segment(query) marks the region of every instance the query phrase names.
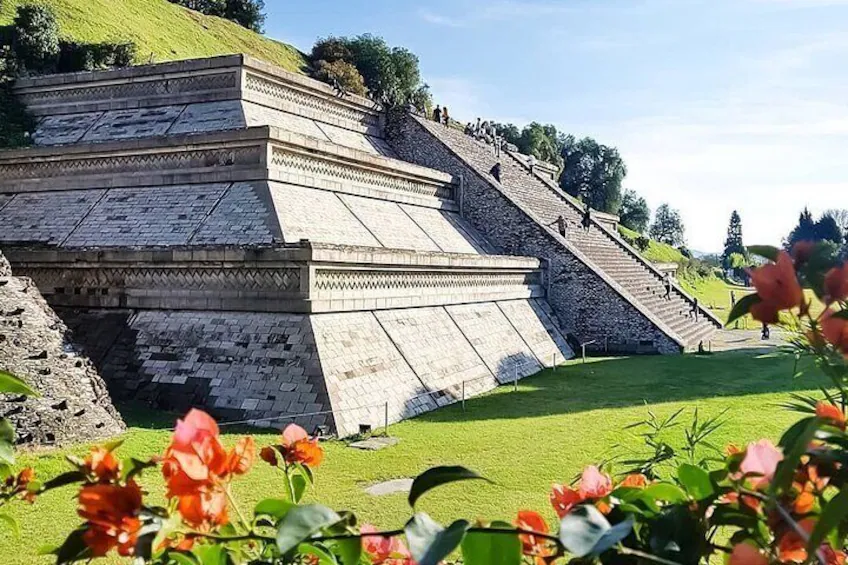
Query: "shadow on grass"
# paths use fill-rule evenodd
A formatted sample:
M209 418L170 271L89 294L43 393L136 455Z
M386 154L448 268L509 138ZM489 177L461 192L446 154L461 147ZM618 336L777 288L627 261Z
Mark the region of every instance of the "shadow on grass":
M172 430L178 418L182 418L185 414L158 409L139 402L116 403L116 408L123 418L128 428L137 428L147 430ZM281 432L277 429L266 427L255 427L242 424L228 425L222 420L219 424L222 434L233 434L240 435L249 434L255 436L276 436Z
M490 394L467 400L465 413L456 405L417 416L418 420L433 422L510 419L574 413L606 408L618 408L639 405L692 400L808 390L817 390L828 382L812 374L793 380L795 365L793 356L775 351L765 352L761 349L752 348L701 356L693 355L589 359L585 364L575 361L555 369L548 369L520 381L517 392L513 392L512 385L502 387Z

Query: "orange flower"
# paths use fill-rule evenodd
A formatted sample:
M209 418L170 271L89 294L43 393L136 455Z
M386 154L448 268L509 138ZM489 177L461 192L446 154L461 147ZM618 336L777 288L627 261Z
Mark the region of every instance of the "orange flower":
M560 519L570 513L575 506L583 502L583 497L578 491L559 484L553 484L550 496L550 501L555 511Z
M625 478L619 485L620 487L643 488L647 485L648 481L644 474L628 474Z
M546 543L544 539L531 534L519 534L522 545L522 552L526 555L534 556L537 565L543 565L546 563L545 558L552 556L554 552L550 545ZM549 529L543 517L535 511L524 510L519 512L515 524L516 527L523 530L527 530L543 534L548 534Z
M751 307L751 314L755 319L765 323L775 323L779 322L778 311L787 310L803 304L803 293L797 277L791 257L785 251L781 251L775 263L766 265L749 271L754 286L761 301Z
M810 491L802 491L793 503L793 510L796 514L803 515L813 511L815 504L815 497Z
M230 473L238 475L246 473L253 464L256 454L256 448L254 439L248 436L240 439L231 453L228 455L227 468Z
M835 426L843 430L846 430L846 418L842 410L837 406L829 402L819 401L816 405L816 416L822 419L827 420Z
M836 551L828 544L823 544L820 548L820 552L824 558L826 565L844 565L846 559L846 555L844 551Z
M201 531L209 531L214 528L228 523L227 498L225 491L221 488L210 488L188 495L179 496L177 507L185 522L189 525Z
M311 468L319 466L323 459L323 450L318 443L318 439L310 439L306 431L301 427L292 423L285 428L282 434L282 450L285 461L291 464L300 463Z
M807 558L806 543L798 533L793 530L789 530L782 535L778 541L778 559L783 563L792 562L803 563ZM805 518L797 523L808 535L812 531L815 524L815 519L811 518Z
M718 503L723 504L732 504L740 502L752 510L758 512L761 506L760 502L757 498L747 495L741 495L737 492L731 491L720 496L717 500Z
M834 302L841 301L848 299L848 261L840 267L835 267L828 271L825 277L824 283L825 297L824 295L825 303L829 305Z
M848 358L848 320L836 317L833 310L828 309L821 317L821 322L822 332L827 340L837 349L843 352L843 354Z
M742 450L736 445L732 443L730 443L725 447L725 451L728 456L730 456L735 455L742 452Z
M743 542L735 544L728 560L729 565L768 565L768 559L754 546L748 543Z
M106 483L117 481L121 475L121 462L111 451L103 447L94 447L84 461L84 469L87 475L96 477L98 482Z
M136 542L142 525L138 515L141 508L142 497L141 490L135 482L131 480L124 486L105 484L96 484L83 486L79 495L80 508L78 512L81 517L86 520L86 529L82 538L95 557L104 556L113 548L117 548L118 553L123 556L130 556L134 554Z
M261 449L260 454L260 458L264 461L273 466L277 466L278 464L277 452L273 447L267 446Z

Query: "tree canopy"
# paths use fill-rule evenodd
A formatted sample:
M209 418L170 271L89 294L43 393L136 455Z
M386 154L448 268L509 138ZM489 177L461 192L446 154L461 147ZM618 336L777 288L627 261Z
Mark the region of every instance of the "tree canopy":
M169 0L169 1L204 14L227 19L255 32L262 33L265 19L264 8L264 0Z
M569 134L563 141L562 155L564 162L564 167L560 177L560 185L566 192L581 199L592 207L603 212L618 213L622 201L621 184L627 173L625 164L616 148L604 145L589 137L578 139Z
M843 219L839 213L826 212L816 221L809 209L805 208L801 213L797 224L790 233L785 242L786 247L790 248L800 241L827 241L831 242L838 248L842 247L845 243L845 236L839 222Z
M747 259L748 253L743 241L742 226L741 218L738 212L734 210L731 215L728 227L727 234L722 255L722 262L726 268L739 268L734 263L740 262L732 257L739 254L743 259Z
M643 233L647 230L650 219L650 210L645 199L633 190L625 190L619 211L620 220L621 224L630 229L638 232Z
M667 204L663 203L656 209L654 221L650 229L650 236L654 239L663 243L674 246L681 246L685 244L685 231L681 216L677 210L673 209Z

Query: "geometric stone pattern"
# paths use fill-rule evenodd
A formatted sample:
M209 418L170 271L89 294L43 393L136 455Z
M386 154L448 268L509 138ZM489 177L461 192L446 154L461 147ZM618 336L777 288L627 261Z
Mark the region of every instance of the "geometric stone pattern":
M172 124L184 110L185 106L167 106L158 108L140 108L128 110L120 110L105 112L80 140L83 142L96 142L156 136L165 134Z
M383 247L395 249L412 249L424 251L439 251L438 247L428 236L400 207L397 203L342 194L338 196L356 218L364 224Z
M39 121L33 134L33 143L38 146L71 144L79 142L85 134L97 121L101 116L103 112L84 112L70 115L61 115L47 116Z
M358 132L333 125L319 122L315 122L330 142L340 145L357 149L368 153L377 154L389 157L395 157L394 153L388 145L381 138L370 135L364 135Z
M498 307L497 303L454 305L445 307L450 316L500 383L507 383L535 373L543 368L531 349Z
M308 239L315 242L380 247L379 243L342 202L335 193L275 182L268 183L284 239L288 243L295 243L302 239Z
M487 250L481 238L475 239L472 228L463 222L459 214L421 206L413 206L405 204L400 204L401 209L415 222L440 249L445 252L458 253L485 254Z
M41 396L29 398L17 395L4 395L0 403L0 416L9 418L14 425L17 442L31 444L64 444L95 440L116 435L123 431L124 425L112 404L103 381L89 360L72 348L66 338L66 327L50 308L32 283L28 279L9 276L8 264L0 253L0 369L12 371L38 392Z
M187 105L167 130L167 134L171 135L239 129L246 127L244 116L239 102L234 100L207 102Z
M327 400L308 316L292 314L140 311L134 314L103 361L103 372L116 398L141 400L165 409L183 411L192 406L206 406L223 420L262 418L284 414L306 414L326 410ZM331 418L324 416L303 416L297 421L311 430L315 425L331 423Z
M248 127L268 125L326 142L331 141L315 120L291 113L284 112L265 106L245 101L241 101L243 114ZM358 141L352 145L346 143L341 145L359 148L360 144ZM362 133L355 133L354 138L362 137Z
M370 424L373 428L382 427L387 409L390 423L435 408L435 402L428 396L418 396L427 391L422 382L414 373L371 312L317 314L311 318L322 369L335 416L336 426L341 435L357 433L359 424Z
M398 271L370 269L360 270L322 268L316 271L312 287L317 291L377 291L384 295L392 295L395 291L405 295L410 288L423 295L431 290L441 294L454 289L481 289L506 290L515 287L531 287L540 285L538 272L515 273L485 272L476 273L426 270L418 271Z
M183 245L188 243L189 238L207 216L228 185L223 183L222 184L193 185L112 189L93 209L63 245L70 247Z
M498 305L503 313L544 366L552 366L564 360L560 351L568 349L565 339L544 311L537 305L535 300L500 301Z
M267 193L262 183L250 183L238 182L231 185L226 191L223 197L202 225L190 239L190 243L207 245L214 244L224 244L231 245L272 243L276 238L273 229L276 223L270 208L258 194L260 190Z
M465 396L471 396L494 388L499 384L443 307L430 307L380 311L375 313L378 320L425 386L431 390L448 389L444 396L432 396L438 404L461 400L463 381L467 381L465 385ZM444 344L450 344L451 352L448 356L443 349Z
M54 245L61 244L104 194L105 190L81 190L62 192L46 192L31 194L16 194L6 206L0 208L0 242L36 242Z

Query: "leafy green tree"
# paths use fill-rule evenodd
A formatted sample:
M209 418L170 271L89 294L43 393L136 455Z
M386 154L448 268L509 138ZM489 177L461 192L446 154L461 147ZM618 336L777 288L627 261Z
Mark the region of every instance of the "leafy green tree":
M521 152L530 155L534 156L541 160L555 165L560 168L564 162L561 155L562 147L562 140L563 136L559 135L555 127L551 124L543 125L536 122L532 122L522 130L521 135L517 144Z
M50 6L34 4L26 4L18 7L13 24L13 50L19 65L31 72L46 72L51 70L54 66L59 53L59 28L54 14Z
M645 199L633 190L625 190L619 212L620 220L622 225L630 229L644 234L650 221L650 210Z
M344 60L338 60L331 62L324 60L319 60L316 65L316 70L313 77L329 84L336 85L346 92L362 96L366 96L367 92L363 79L354 65Z
M663 203L657 209L655 213L654 221L650 229L650 236L654 239L663 243L674 246L683 246L685 243L685 231L681 216L677 210L673 209L667 204Z
M724 250L722 255L723 263L726 268L737 268L732 265L731 260L734 255L741 255L743 259L747 257L747 250L743 243L743 239L741 218L738 212L734 210L731 215L727 232L727 236L724 245Z
M347 44L346 39L333 36L329 36L325 38L319 38L313 46L311 53L310 58L314 64L320 61L324 61L331 63L338 61L344 61L350 63L354 62L353 55Z
M226 0L226 5L223 17L257 33L262 33L265 20L264 7L264 0Z
M832 216L825 214L817 221L815 225L816 241L829 241L841 246L843 242L843 237L842 232L835 218Z
M497 134L503 138L506 142L514 145L520 149L521 137L521 130L512 123L506 124L495 123L495 127Z
M786 247L790 248L800 241L814 241L817 239L816 224L810 211L806 207L800 214L798 223L786 240Z
M616 148L600 144L595 140L588 137L578 140L572 135L564 136L561 154L565 165L560 177L560 185L567 193L580 198L594 208L603 212L618 213L621 203L621 184L627 173L625 164Z

